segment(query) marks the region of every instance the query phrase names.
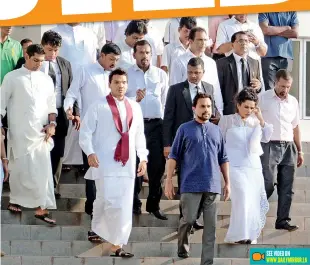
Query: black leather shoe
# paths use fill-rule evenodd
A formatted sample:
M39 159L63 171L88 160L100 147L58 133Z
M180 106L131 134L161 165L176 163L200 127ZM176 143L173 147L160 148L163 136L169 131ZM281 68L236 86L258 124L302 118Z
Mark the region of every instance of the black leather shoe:
M200 224L196 219L196 221L193 226L194 229L196 230L200 230L204 228L204 225Z
M61 194L57 192L53 193L55 194L55 199L57 200L61 198Z
M280 230L286 230L290 232L294 231L300 228L298 227L300 226L294 225L290 225L287 221L285 224L281 225L277 225L276 223L275 228L275 229Z
M141 215L142 214L141 207L137 208L133 208L133 214L137 215Z
M183 259L189 258L189 253L178 253L178 257L180 258L184 258Z
M152 214L157 218L161 220L168 220L168 219L164 213L162 211L158 210L159 211L151 212L151 214Z

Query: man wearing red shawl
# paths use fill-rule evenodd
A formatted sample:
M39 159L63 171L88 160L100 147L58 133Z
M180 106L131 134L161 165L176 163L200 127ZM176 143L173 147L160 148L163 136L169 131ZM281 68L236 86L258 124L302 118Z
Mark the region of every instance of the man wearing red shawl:
M146 171L147 158L148 154L144 132L144 123L141 109L138 103L125 97L128 85L126 72L118 68L110 73L109 78L109 84L111 92L107 97L100 100L90 106L86 113L81 126L79 144L87 156L90 167L84 178L95 180L97 190L97 194L93 209L92 230L99 236L108 242L112 244L111 250L113 256L122 257L133 257L133 254L124 251L122 246L127 244L132 228L132 216L133 198L136 172L136 153L141 161L138 167L138 176L144 175Z

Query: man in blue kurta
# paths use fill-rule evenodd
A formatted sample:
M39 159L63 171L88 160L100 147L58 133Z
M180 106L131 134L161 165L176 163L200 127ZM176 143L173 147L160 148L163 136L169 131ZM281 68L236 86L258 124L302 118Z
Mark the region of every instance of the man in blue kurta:
M216 233L217 211L217 205L220 198L221 190L221 172L225 180L224 191L224 200L228 200L230 194L229 165L225 147L225 143L219 127L209 122L212 112L212 98L209 94L198 93L193 101L193 110L195 114L195 120L190 121L181 125L178 130L171 149L167 166L167 176L165 188L165 194L169 200L174 198L174 188L172 182L173 173L177 163L180 167L181 175L181 196L180 200L183 216L180 220L178 232L178 256L182 258L189 258L189 237L191 228L196 220L198 211L201 209L203 213L204 225L202 244L202 248L201 265L206 265L213 264Z

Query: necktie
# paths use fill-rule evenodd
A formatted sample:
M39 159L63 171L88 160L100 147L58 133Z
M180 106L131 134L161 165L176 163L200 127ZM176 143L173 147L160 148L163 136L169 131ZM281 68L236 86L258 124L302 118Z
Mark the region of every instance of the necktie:
M48 74L52 79L55 87L56 83L56 74L53 67L52 66L50 60L49 63L49 67Z
M247 68L245 64L245 62L244 58L241 58L240 60L241 64L242 80L243 88L248 87L249 83L249 78Z
M199 87L197 86L195 86L195 88L197 92L198 95L199 92Z

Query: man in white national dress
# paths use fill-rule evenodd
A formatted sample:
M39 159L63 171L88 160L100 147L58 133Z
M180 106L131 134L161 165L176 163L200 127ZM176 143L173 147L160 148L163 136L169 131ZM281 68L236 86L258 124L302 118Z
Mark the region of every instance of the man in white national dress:
M56 119L57 112L56 103L56 96L54 90L54 85L51 77L40 71L41 65L45 59L43 46L35 44L29 46L25 55L26 62L20 69L12 71L6 75L3 81L1 89L1 114L3 118L6 114L6 108L8 117L8 154L10 174L10 202L8 208L11 212L16 213L21 212L21 206L28 208L36 208L35 213L35 217L48 223L54 225L55 221L49 216L48 209L56 209L50 153L54 145L51 136L55 135Z
M142 113L139 104L125 97L128 85L127 73L123 70L118 68L110 73L109 78L109 84L111 91L109 95L93 104L88 108L81 125L79 142L82 149L88 157L88 161L90 168L86 173L85 178L95 180L97 194L93 208L92 231L105 240L112 244L111 248L112 256L121 257L132 257L134 255L123 250L122 246L127 244L132 228L132 209L136 171L136 153L140 161L138 168L138 176L143 176L146 170L148 151L146 148L146 140L144 134L144 123Z

